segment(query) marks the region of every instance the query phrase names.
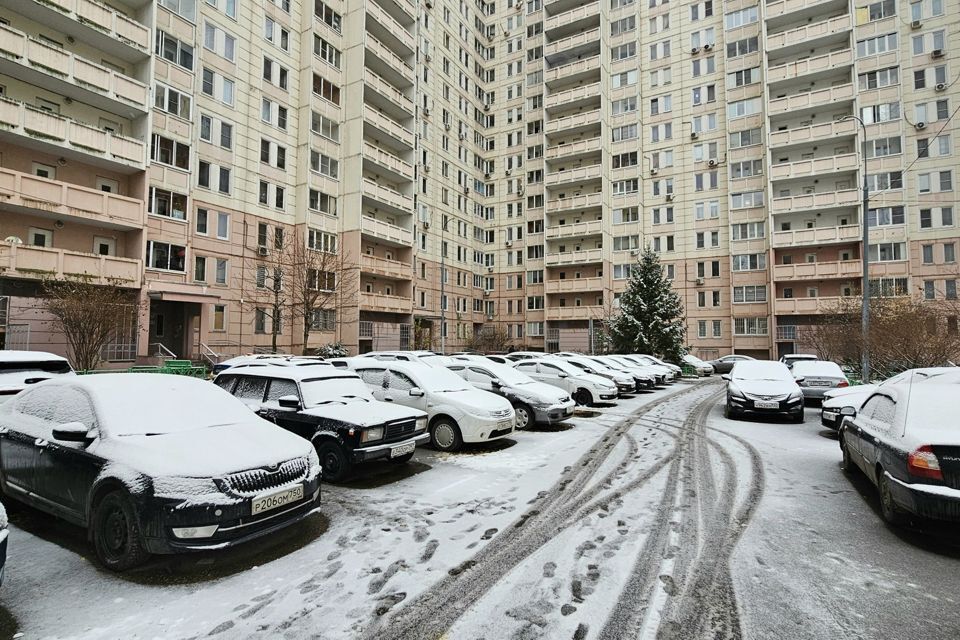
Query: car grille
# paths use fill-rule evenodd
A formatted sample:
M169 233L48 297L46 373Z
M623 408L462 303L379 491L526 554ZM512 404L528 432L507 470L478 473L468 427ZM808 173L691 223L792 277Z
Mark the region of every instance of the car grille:
M787 399L787 394L766 395L756 394L751 394L747 393L746 397L752 400L769 401L781 401Z
M252 496L288 484L304 480L309 470L309 464L307 458L296 458L280 464L277 469L264 468L252 469L228 475L222 479L229 492L243 496Z
M390 440L399 439L413 434L416 428L416 420L405 420L399 422L388 424L386 426L384 436L385 440Z
M498 419L511 417L512 409L505 409L503 410L491 411L491 416Z

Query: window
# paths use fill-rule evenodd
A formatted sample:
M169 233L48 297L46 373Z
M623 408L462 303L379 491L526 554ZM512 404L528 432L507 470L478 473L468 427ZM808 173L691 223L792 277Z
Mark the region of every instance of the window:
M154 103L155 108L175 116L185 119L191 119L191 112L192 98L186 94L161 84L157 83L154 89L155 98Z
M899 67L890 67L875 71L859 74L858 79L860 90L874 89L899 84Z
M159 163L185 170L189 170L190 166L190 146L153 133L151 148L151 160Z
M316 229L309 229L308 234L308 247L311 249L328 253L337 253L337 234L324 232Z
M731 225L731 236L732 240L743 240L756 239L765 237L765 222L750 222L748 223L739 223Z
M906 243L881 243L879 244L871 244L869 247L869 260L873 262L892 261L899 261L907 259Z
M727 43L726 52L726 57L730 59L753 53L758 51L758 36L752 37L733 42Z
M758 335L763 336L768 335L768 318L764 317L751 317L749 318L734 318L734 331L735 335Z
M150 194L148 202L148 213L155 215L163 216L179 220L185 220L187 207L187 195L152 187L150 187Z
M313 73L313 93L322 98L336 105L340 106L340 88L318 74Z
M316 34L314 36L314 55L337 69L341 69L341 52L327 41Z
M917 179L918 189L919 193L926 193L952 191L952 171L948 170L929 173L927 172L918 174Z
M869 191L876 191L902 189L903 185L902 180L902 171L891 172L867 175L867 182Z
M893 207L885 207L868 209L867 221L869 227L899 225L905 224L905 212L903 206L895 206Z
M760 98L752 98L743 100L729 102L727 105L727 110L728 120L755 114L760 112L761 104Z
M339 163L336 159L316 151L311 151L310 162L311 170L337 180L339 173Z
M755 6L731 12L725 14L725 28L728 30L758 22L758 7Z
M342 20L341 15L329 7L320 0L314 0L314 12L316 17L327 25L337 33L341 33L341 24Z
M752 285L750 286L737 286L733 287L733 303L743 303L766 302L766 285Z
M861 108L861 117L866 124L877 123L900 119L900 104L897 102L883 104L870 106Z
M692 104L696 106L715 101L716 99L716 92L715 85L712 84L699 87L692 88Z
M202 80L202 92L206 95L213 97L225 104L233 106L235 99L235 86L234 81L204 66Z
M863 7L857 7L857 24L862 24L882 19L896 15L896 0L881 0Z
M730 178L735 179L761 175L763 171L763 160L747 160L749 161L735 162L730 162Z
M897 48L897 33L890 33L857 41L857 56L861 58L867 56L878 55L890 51L895 51Z
M168 61L192 71L194 62L194 51L193 47L158 29L156 32L155 47L155 54Z
M735 193L731 194L731 208L735 209L755 207L763 206L764 202L764 191L754 191L752 192Z
M638 73L637 70L630 70L622 73L614 74L611 78L611 89L617 89L623 87L634 85L637 83L637 77Z
M934 248L933 245L922 245L921 248L922 264L933 264L934 260L933 251Z
M742 271L761 270L766 269L766 254L760 253L758 254L746 254L732 255L732 271Z
M155 241L147 241L146 258L147 268L181 272L185 272L185 259L186 251L185 247L168 243Z
M191 22L195 21L196 15L196 0L158 0L158 4L163 7Z
M226 167L218 167L204 160L200 160L198 164L198 186L205 188L213 189L225 194L230 194L230 180L231 176L230 169Z
M898 136L895 137L883 138L867 141L867 158L891 156L889 155L899 155L902 151L901 138Z
M757 145L761 144L762 138L761 129L757 128L741 131L737 131L729 134L729 145L731 149L741 148L741 147Z
M226 331L226 306L221 304L215 304L213 307L211 330L219 332Z
M935 299L935 282L927 280L923 282L924 299L929 300Z
M204 22L204 48L208 50L212 51L230 61L234 61L235 57L236 43L236 39L218 26L210 22Z
M310 189L308 194L309 200L308 205L311 210L318 211L332 215L338 215L337 206L337 198L315 189Z
M195 256L195 265L194 280L198 282L206 282L206 257L200 256Z
M616 21L611 24L611 36L616 36L636 29L636 16L629 16Z
M316 133L335 142L340 142L340 134L339 123L316 112L312 112L311 126L311 130Z

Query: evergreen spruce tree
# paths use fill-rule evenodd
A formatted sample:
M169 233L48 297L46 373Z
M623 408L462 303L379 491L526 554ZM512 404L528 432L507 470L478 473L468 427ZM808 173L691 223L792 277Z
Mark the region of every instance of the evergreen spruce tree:
M685 328L684 312L680 295L673 290L656 253L647 247L632 270L628 287L621 297L619 312L612 320L610 331L614 349L621 353L644 353L656 355L668 361L679 362L684 352Z

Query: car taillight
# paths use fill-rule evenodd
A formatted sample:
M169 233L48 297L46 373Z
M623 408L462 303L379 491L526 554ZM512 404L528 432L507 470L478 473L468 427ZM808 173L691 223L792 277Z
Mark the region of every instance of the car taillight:
M849 385L848 381L844 380L838 383L837 387L840 388L848 387Z
M908 473L913 476L943 481L943 477L938 460L931 446L926 445L920 447L908 455L907 463Z

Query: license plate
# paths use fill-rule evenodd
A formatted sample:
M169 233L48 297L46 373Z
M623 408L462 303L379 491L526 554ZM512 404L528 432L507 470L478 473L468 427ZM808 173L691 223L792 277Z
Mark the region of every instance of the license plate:
M755 408L762 409L775 409L779 408L779 403L770 401L755 401L754 404Z
M808 386L833 386L831 385L833 384L828 381L811 381Z
M260 495L255 497L252 502L252 515L254 515L282 507L303 499L304 495L304 489L303 485L298 485L292 488Z
M513 428L515 424L513 420L502 420L498 422L498 430Z
M402 456L410 453L415 450L415 443L411 442L397 447L392 448L390 451L390 458L394 458Z
M571 415L574 413L574 409L571 407L569 407L564 410L564 414L567 415Z

